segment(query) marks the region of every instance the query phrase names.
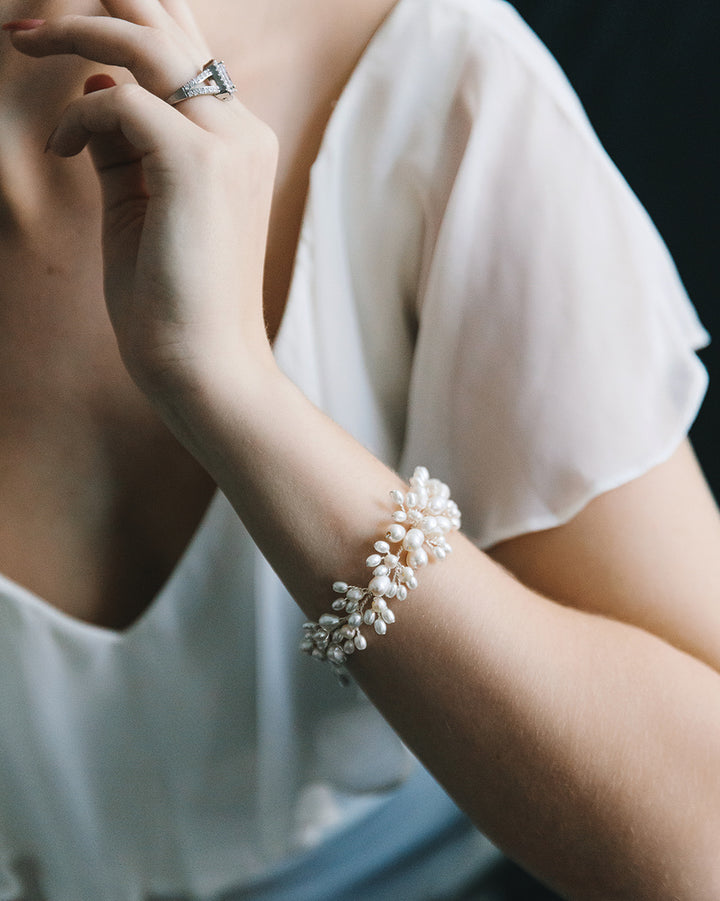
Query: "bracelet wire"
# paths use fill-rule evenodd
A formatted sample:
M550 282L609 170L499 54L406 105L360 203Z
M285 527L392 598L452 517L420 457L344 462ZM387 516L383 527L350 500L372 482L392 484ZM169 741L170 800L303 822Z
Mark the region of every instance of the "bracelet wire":
M378 635L384 635L396 619L394 611L388 605L388 600L405 601L409 592L418 586L416 572L432 559L443 560L452 550L446 536L461 528L461 515L446 484L430 477L427 469L421 465L415 469L406 492L395 489L389 494L396 507L384 538L375 542L373 552L365 562L373 573L367 587L354 586L342 581L333 583L333 590L338 597L331 603L333 612L322 615L317 622L305 622L300 649L316 659L330 663L342 683L348 682L344 666L349 656L367 648L367 640L361 630L363 626L372 627Z

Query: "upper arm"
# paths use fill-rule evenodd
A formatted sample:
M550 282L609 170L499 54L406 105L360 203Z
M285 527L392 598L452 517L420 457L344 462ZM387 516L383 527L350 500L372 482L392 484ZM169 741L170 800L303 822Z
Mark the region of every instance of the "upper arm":
M571 521L558 527L513 538L490 549L490 555L530 587L556 601L639 626L720 670L720 515L688 442L684 442L669 460L640 477L593 500Z

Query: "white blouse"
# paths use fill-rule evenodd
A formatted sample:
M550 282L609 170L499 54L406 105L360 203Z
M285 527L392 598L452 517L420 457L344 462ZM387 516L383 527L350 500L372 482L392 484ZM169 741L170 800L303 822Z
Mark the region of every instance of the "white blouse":
M468 534L481 546L566 521L598 494L633 478L668 457L685 434L703 397L707 375L693 352L707 340L656 230L600 146L557 65L509 6L498 0L400 0L365 52L332 115L312 176L289 300L275 348L278 363L310 398L367 447L405 475L419 462L452 486ZM222 496L218 493L174 573L141 619L121 634L78 622L6 578L0 584L0 901L30 896L58 901L131 901L166 896L201 899L255 884L368 817L391 812L405 785L424 778L414 760L357 689L340 689L325 668L296 651L302 617ZM404 829L427 830L451 808L439 790L424 788L426 824L397 823L365 857L368 871L385 865ZM467 869L494 852L478 834L462 854ZM435 897L467 874L447 866Z

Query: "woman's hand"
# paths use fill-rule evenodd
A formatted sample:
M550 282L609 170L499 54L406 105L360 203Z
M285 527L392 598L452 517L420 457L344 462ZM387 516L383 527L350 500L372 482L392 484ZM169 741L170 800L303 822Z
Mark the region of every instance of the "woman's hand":
M720 519L690 453L685 449L666 465L591 504L575 524L559 528L553 537L521 541L498 552L522 576L524 585L460 535L453 542L454 554L440 567L429 567L391 638L374 641L352 661L354 675L394 728L496 844L567 897L578 899L686 899L714 901L720 897L717 845L720 828L720 691L717 598L720 594ZM161 100L200 71L209 54L196 36L183 0L103 0L111 17L65 17L13 37L18 49L38 55L68 52L130 69L141 87L111 87L105 77L90 80L91 93L69 106L50 144L55 153L76 154L89 142L103 184L108 302L123 354L136 380L167 407L187 399L186 387L216 390L206 416L193 418L183 438L235 507L253 540L309 617L316 619L330 608L334 580L362 578L367 551L387 513L387 494L398 480L378 459L314 407L285 377L271 377L236 403L242 376L277 374L257 362L269 357L260 303L265 238L276 148L269 131L238 104L197 97L174 109ZM227 360L236 371L221 386Z
M9 29L16 49L35 57L71 53L93 61L127 68L138 84L117 85L109 75L93 75L85 84L85 95L69 105L48 142L48 149L61 156L73 156L88 145L101 183L103 203L103 246L106 301L123 359L135 382L154 399L177 401L185 393L213 383L230 367L248 367L271 359L262 316L262 284L266 239L278 145L271 129L251 114L235 97L226 103L209 96L188 99L174 108L163 100L203 69L210 55L183 0L102 0L109 16L60 16L31 28Z

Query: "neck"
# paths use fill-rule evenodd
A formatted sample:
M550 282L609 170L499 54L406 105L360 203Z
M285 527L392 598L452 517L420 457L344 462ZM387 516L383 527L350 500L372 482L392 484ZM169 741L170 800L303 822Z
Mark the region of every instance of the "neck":
M92 72L106 68L69 56L62 56L37 59L26 57L15 50L5 35L0 35L0 227L5 235L16 229L23 231L34 224L48 198L55 196L61 199L76 191L78 186L78 174L83 165L73 165L44 153L45 143L68 103L80 94L85 77ZM100 6L93 0L41 0L31 3L26 0L15 0L3 13L3 21L15 18L41 18L73 12L96 12Z
M328 79L325 70L335 71L339 88L349 72L341 72L335 57L346 58L349 67L359 53L358 34L364 43L395 1L392 0L190 0L197 22L214 56L225 59L244 100L253 108L255 99L282 92L281 83L296 66L301 75L308 67L307 60L316 59L315 79L321 84ZM28 222L41 213L49 198L83 197L96 187L87 167L87 154L71 162L43 154L45 143L66 105L81 93L83 81L90 73L110 70L117 81L130 80L128 72L68 56L33 59L18 54L4 36L0 36L0 228L13 221ZM103 10L98 0L9 0L2 13L4 21L14 18L46 18L68 13L102 14ZM267 104L259 103L255 111L261 115L268 112ZM274 106L282 108L280 97Z

